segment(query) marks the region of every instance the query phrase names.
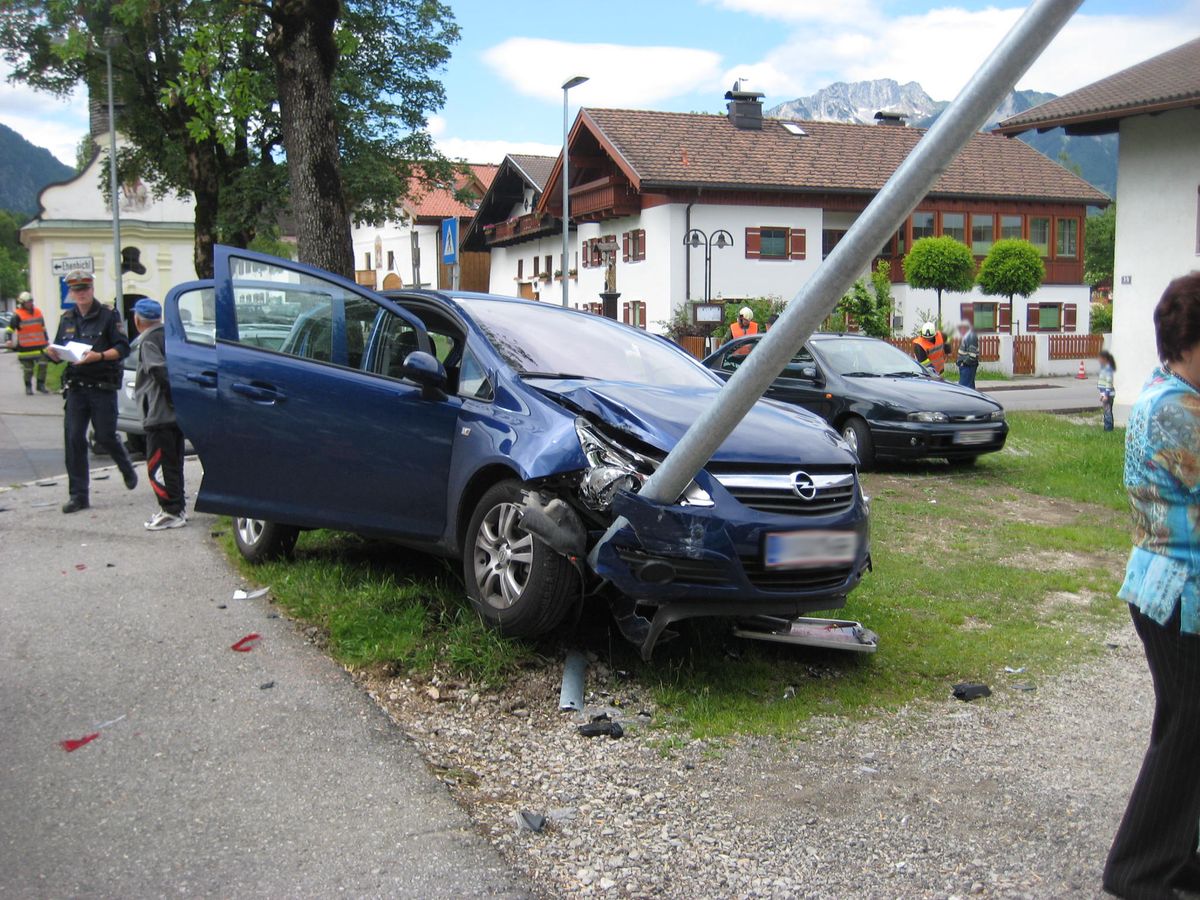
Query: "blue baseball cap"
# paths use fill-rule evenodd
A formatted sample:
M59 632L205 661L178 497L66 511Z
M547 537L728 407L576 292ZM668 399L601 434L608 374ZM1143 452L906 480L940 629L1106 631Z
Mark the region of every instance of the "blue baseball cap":
M162 316L162 308L159 302L150 298L142 298L137 301L134 306L134 312L145 320L159 320Z

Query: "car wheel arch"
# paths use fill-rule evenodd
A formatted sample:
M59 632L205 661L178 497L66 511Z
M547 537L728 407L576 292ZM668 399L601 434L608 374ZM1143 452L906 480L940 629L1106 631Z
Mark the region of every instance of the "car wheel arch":
M473 474L461 493L458 506L454 537L456 554L462 555L466 531L477 506L487 491L500 482L513 479L524 482L524 478L513 466L500 463L492 463L482 468Z

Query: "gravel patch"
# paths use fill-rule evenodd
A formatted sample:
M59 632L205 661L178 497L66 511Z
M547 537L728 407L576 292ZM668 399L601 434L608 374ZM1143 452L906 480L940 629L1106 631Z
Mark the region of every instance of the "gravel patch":
M1022 673L996 675L991 697L968 704L949 700L913 705L863 721L813 720L792 739L691 740L656 726L662 716L632 682L617 683L602 662L590 665L587 685L618 684L614 693L590 693L587 714L557 713L559 665L526 671L515 688L482 694L463 684L361 675L368 689L415 741L484 834L544 896L668 897L1028 897L1099 896L1101 867L1148 739L1153 696L1138 640L1128 625L1107 636L1105 654L1043 684L1030 684ZM576 725L604 711L622 722L625 738L582 738Z

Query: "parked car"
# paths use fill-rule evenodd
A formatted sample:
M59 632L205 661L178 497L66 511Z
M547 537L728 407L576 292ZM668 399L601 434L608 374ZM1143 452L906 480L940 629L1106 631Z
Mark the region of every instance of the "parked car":
M821 333L813 335L770 387L766 396L814 412L837 430L856 452L863 467L871 467L877 459L945 458L956 464L973 464L981 454L1002 450L1009 430L1002 405L977 391L932 377L907 354L884 341L862 335ZM721 378L728 379L762 338L753 336L728 342L703 361Z
M719 378L680 349L650 334L601 317L552 305L474 294L419 291L380 294L299 263L220 246L215 255L215 303L203 301L214 282L193 282L173 288L166 300L167 354L177 414L205 469L195 508L235 516L235 541L246 559L257 561L289 554L301 529L324 527L387 537L461 561L467 594L481 618L507 635L528 636L549 632L574 613L583 596L602 596L612 603L623 632L648 652L666 624L690 616L787 616L840 607L869 565L868 511L851 449L824 422L807 412L769 401L759 402L675 503L659 504L638 496L638 489L722 386ZM292 330L277 350L242 341L240 317L262 303L278 308L294 307ZM600 539L618 515L627 522L608 542Z

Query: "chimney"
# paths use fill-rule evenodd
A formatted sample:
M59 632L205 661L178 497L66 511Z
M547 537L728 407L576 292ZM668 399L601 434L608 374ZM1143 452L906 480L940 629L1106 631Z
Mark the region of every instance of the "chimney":
M899 111L877 111L874 118L879 125L898 127L906 127L907 113Z
M94 140L108 132L109 128L107 94L102 90L97 97L89 91L88 101L89 123L89 129L90 137ZM117 119L119 128L120 119L124 111L124 105L117 100L114 104L114 114Z
M762 130L763 125L762 104L763 93L746 91L741 90L740 78L725 95L729 120L737 128L743 130Z

